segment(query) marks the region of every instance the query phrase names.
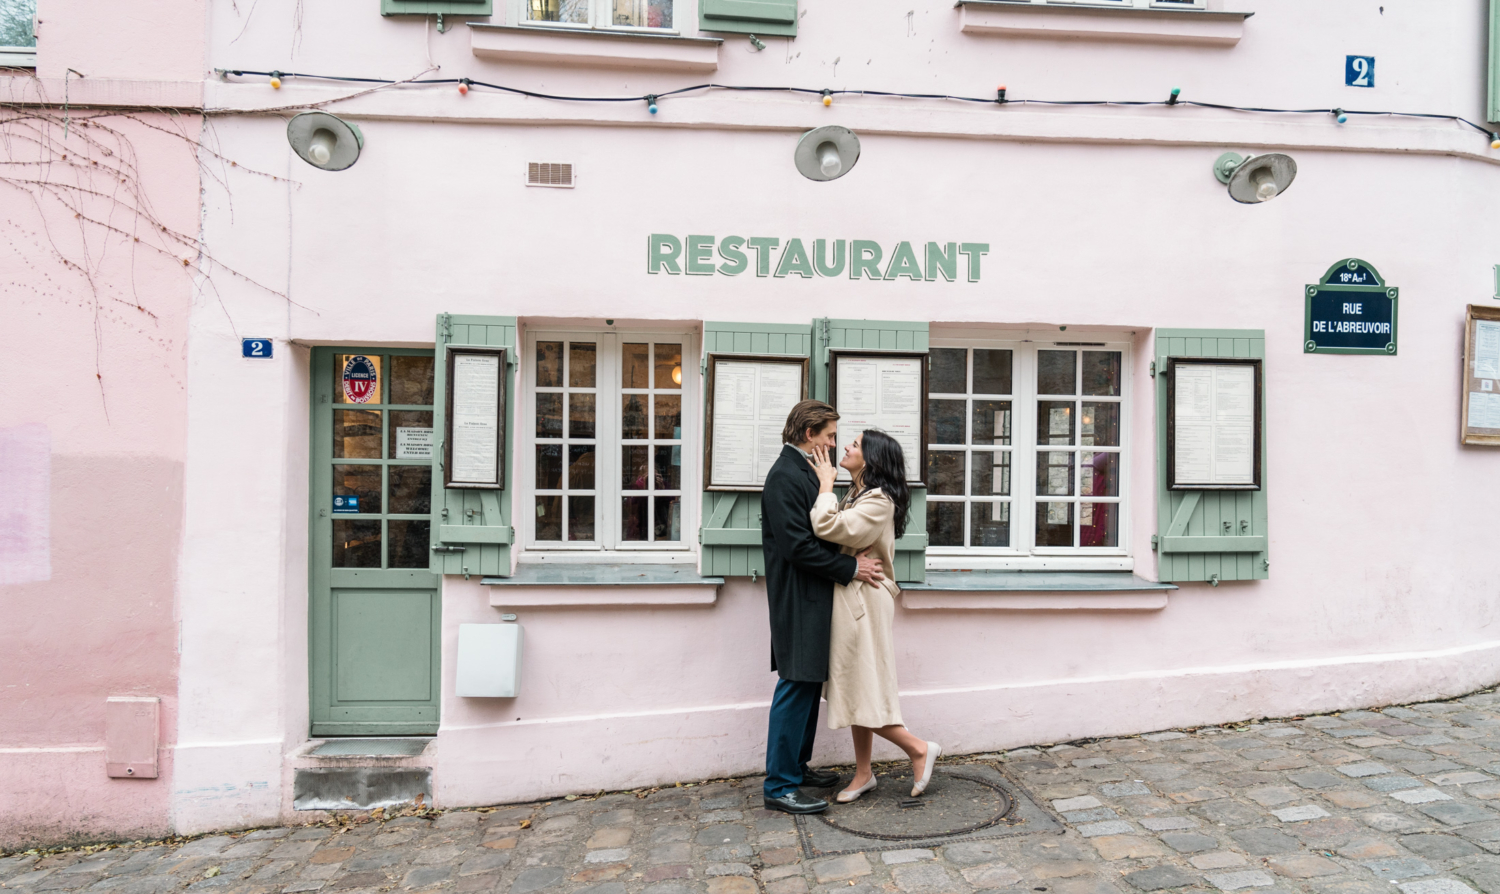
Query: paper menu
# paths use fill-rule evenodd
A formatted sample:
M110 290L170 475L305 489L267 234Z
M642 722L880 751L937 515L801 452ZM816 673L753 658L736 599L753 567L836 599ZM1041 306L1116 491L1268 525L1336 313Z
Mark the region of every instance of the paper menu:
M1478 392L1470 391L1469 396L1467 426L1472 429L1485 429L1500 430L1500 393L1490 392Z
M1244 364L1199 364L1177 363L1175 367L1174 404L1173 487L1255 485L1254 453L1255 419L1255 367Z
M881 429L900 444L904 455L908 480L915 481L922 479L921 452L923 394L923 375L926 357L909 357L836 356L834 405L840 414L839 459L845 446L867 428ZM840 479L847 481L849 476L840 468Z
M803 395L803 370L801 364L775 361L731 360L714 359L712 452L709 487L760 488L782 449L781 437L788 414Z
M1483 379L1500 379L1500 322L1483 320L1475 320L1474 325L1473 358L1473 377Z
M499 483L500 418L499 395L502 358L492 354L454 354L453 361L451 436L451 483L494 485Z

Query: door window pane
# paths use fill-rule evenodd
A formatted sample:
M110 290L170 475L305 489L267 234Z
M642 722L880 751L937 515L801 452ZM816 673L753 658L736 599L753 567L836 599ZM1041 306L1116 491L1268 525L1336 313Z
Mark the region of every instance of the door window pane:
M647 490L650 485L650 471L648 463L648 447L644 445L627 445L622 448L622 488L626 490Z
M541 387L561 387L563 383L562 368L562 342L537 342L536 347L536 359L537 367L536 386Z
M429 356L417 356L395 355L390 358L391 368L391 385L390 404L432 405L434 389L434 358Z
M962 394L967 392L967 348L932 348L929 357L929 389L931 393L942 394Z
M1040 547L1073 547L1073 517L1074 503L1070 502L1038 501L1036 512L1036 545Z
M552 490L561 489L562 473L562 465L561 458L563 448L561 444L539 444L535 446L536 462L536 482L535 486L539 489Z
M928 444L959 445L964 444L964 421L966 400L932 399L929 403Z
M382 469L380 465L333 465L333 497L353 497L358 499L358 511L362 514L377 514L381 512L382 496L381 477Z
M681 540L681 496L657 496L655 500L654 539L658 541L673 542Z
M631 542L649 541L649 497L636 495L622 497L622 529L621 540Z
M537 393L536 398L536 416L537 424L536 435L540 438L561 438L563 434L563 417L562 408L564 395L560 393Z
M1010 543L1010 502L975 502L971 504L971 528L970 545L976 547L1008 547Z
M382 435L382 411L368 410L333 410L333 458L382 459L381 445Z
M677 490L681 488L681 446L657 446L655 450L655 460L654 481L656 489L663 490Z
M1053 395L1068 395L1075 394L1077 381L1076 368L1077 352L1071 351L1039 350L1038 355L1038 394Z
M1037 496L1073 496L1073 475L1075 454L1067 451L1046 451L1038 453L1037 468Z
M1012 350L973 349L973 394L1012 394Z
M1011 401L975 400L973 404L972 421L972 444L976 446L986 445L1009 446L1011 434Z
M928 482L929 494L962 496L964 492L965 474L965 455L963 451L940 450L928 450Z
M927 529L930 546L964 546L964 502L933 502L927 503Z
M382 356L378 354L334 354L333 371L334 380L333 385L334 404L383 404L385 377L382 367Z
M622 429L621 438L628 440L644 440L649 438L649 429L647 407L650 399L649 395L631 394L623 396L622 403Z
M1084 503L1080 504L1080 547L1118 547L1118 517L1119 503Z
M622 380L622 388L650 388L649 372L650 366L650 345L643 343L628 343L623 345Z
M538 495L536 499L536 538L540 541L562 541L562 497L558 495Z
M1082 452L1080 462L1080 495L1085 496L1119 496L1118 475L1118 466L1119 454L1112 452Z
M573 541L591 541L595 539L595 520L594 516L595 496L568 496L568 517L568 540Z
M676 395L663 395L659 394L654 396L655 414L655 438L660 439L675 439L680 437L681 421L681 397Z
M332 526L332 566L336 568L381 568L381 521L377 519L334 519Z
M433 411L389 411L390 425L387 457L397 459L430 459L436 447L436 440L432 437L433 421Z
M568 395L569 409L569 438L594 438L596 430L595 409L596 395L589 393L572 393Z
M1121 404L1117 402L1101 402L1085 401L1082 405L1080 424L1080 445L1085 446L1120 446L1120 420Z
M399 514L426 514L431 512L432 476L431 466L393 466L388 469L390 492L390 501L389 512Z
M430 534L430 522L426 520L390 520L388 524L390 540L389 568L429 568Z
M570 490L592 490L595 485L595 469L594 465L595 449L593 445L569 445L568 451L569 457L569 463L568 486Z
M1038 445L1057 446L1068 446L1074 444L1074 404L1070 401L1039 401L1037 416L1037 441Z
M1082 355L1082 376L1083 386L1082 393L1086 395L1117 396L1121 395L1121 352L1084 351Z
M972 496L1010 496L1010 473L1011 453L1007 451L975 451L971 454L972 474Z
M680 389L682 377L681 360L681 344L662 344L658 343L654 346L655 352L655 387L659 389Z
M578 387L591 388L596 387L597 373L597 346L592 343L576 343L569 343L568 370L569 387Z

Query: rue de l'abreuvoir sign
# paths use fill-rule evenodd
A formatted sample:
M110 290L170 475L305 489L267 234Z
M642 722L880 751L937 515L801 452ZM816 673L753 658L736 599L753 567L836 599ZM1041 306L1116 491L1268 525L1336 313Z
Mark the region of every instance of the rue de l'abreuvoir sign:
M823 278L846 276L852 279L933 281L939 278L952 282L963 275L969 283L980 281L982 257L991 250L989 243L967 242L898 242L887 251L877 240L814 239L809 247L801 238L690 235L650 234L648 241L648 274L737 275L753 271L756 276Z
M1305 316L1304 353L1396 355L1397 348L1398 289L1387 285L1371 265L1357 258L1348 258L1333 265L1319 282L1305 287Z

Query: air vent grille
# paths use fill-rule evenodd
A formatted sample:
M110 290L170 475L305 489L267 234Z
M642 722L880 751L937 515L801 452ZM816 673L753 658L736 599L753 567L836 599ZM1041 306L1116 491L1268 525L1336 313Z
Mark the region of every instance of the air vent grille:
M527 186L536 186L571 188L575 185L574 170L572 163L548 163L532 162L528 164L527 177Z

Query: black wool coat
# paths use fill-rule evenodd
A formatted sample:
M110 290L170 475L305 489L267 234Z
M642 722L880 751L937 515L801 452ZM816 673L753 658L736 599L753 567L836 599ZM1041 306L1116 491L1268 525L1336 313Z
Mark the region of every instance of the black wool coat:
M858 562L851 556L842 555L837 545L815 537L809 516L819 491L818 477L803 454L788 443L766 477L761 503L762 538L771 629L772 667L784 680L822 682L828 675L834 583L848 584L857 572Z

